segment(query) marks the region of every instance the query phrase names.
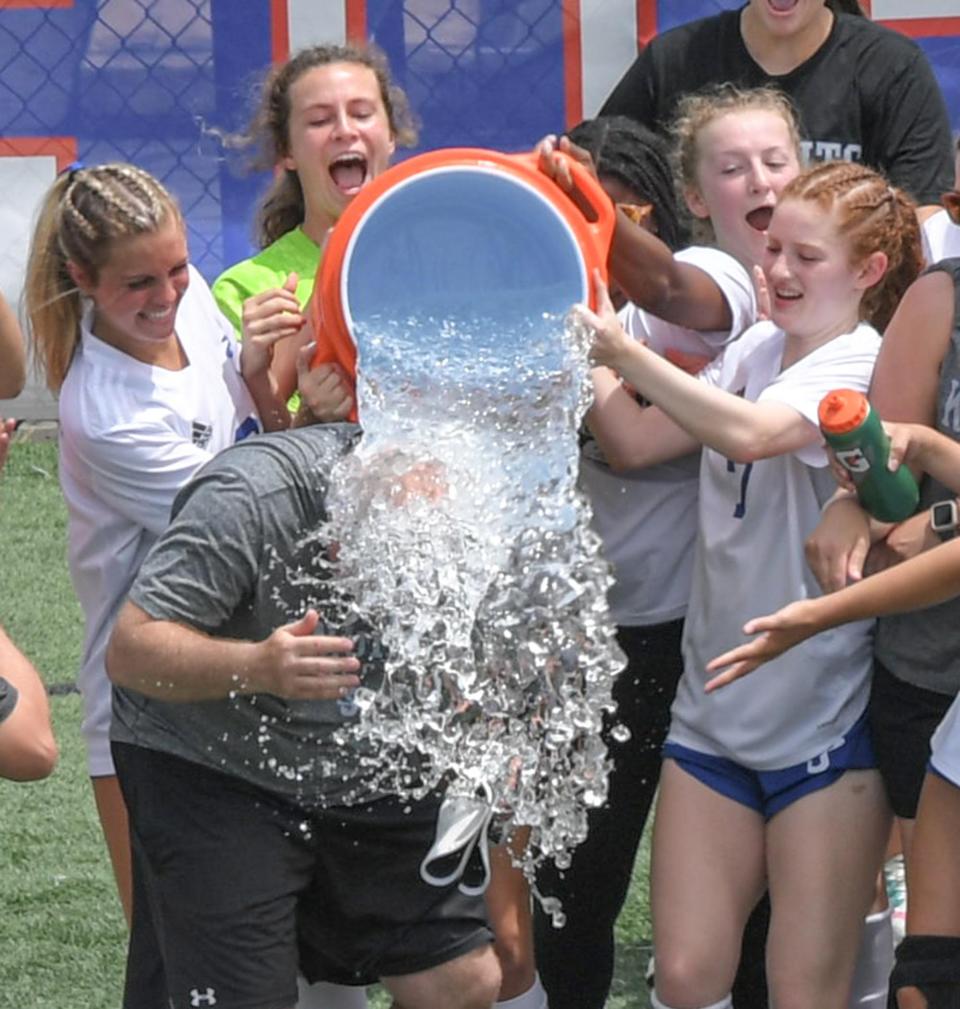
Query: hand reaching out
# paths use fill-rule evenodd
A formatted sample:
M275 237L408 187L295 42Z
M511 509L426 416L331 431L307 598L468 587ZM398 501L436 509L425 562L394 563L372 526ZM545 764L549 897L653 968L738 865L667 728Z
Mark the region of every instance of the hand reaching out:
M717 673L705 684L705 691L711 692L748 674L764 663L773 659L818 631L809 613L809 600L789 604L773 614L751 620L743 628L744 634L758 634L753 640L740 645L713 659L706 665L706 672Z
M16 428L16 421L12 419L4 420L0 419L0 470L2 470L8 455L12 437Z
M623 328L611 301L608 289L601 277L599 271L594 271L594 282L597 295L597 312L593 312L588 306L581 304L576 306L574 310L577 316L592 330L593 340L590 354L593 364L604 365L616 370L625 352L638 346L637 342L631 339Z

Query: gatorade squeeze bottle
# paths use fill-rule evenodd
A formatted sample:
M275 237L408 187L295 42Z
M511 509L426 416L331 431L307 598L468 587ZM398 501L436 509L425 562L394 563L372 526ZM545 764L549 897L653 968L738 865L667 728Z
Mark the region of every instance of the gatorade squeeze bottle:
M919 495L917 483L907 467L902 466L892 473L888 468L889 440L878 416L862 393L846 389L829 392L819 403L818 415L820 427L826 441L833 450L838 460L847 470L856 486L860 503L876 519L887 522L899 522L913 514L917 507Z

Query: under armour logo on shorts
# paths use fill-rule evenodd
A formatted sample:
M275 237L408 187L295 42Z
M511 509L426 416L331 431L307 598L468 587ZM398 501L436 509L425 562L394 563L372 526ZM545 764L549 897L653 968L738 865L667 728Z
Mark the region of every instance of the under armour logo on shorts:
M190 1003L191 1007L199 1007L203 1005L209 1006L213 1006L217 1004L215 992L213 988L207 987L205 993L201 993L197 988L191 989L190 993Z

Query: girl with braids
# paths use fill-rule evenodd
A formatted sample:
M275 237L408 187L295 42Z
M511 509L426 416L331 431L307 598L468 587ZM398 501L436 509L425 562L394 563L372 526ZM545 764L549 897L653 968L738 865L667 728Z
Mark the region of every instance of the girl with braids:
M273 368L281 392L289 396L310 373L310 399L324 420L343 419L352 405L352 393L336 366L327 364L309 372L305 305L310 299L326 236L350 200L371 180L386 168L397 144L412 147L417 134L404 92L392 84L386 60L376 48L351 45L320 45L303 49L270 72L263 86L259 106L245 140L261 149L257 168L279 170L262 204L256 229L262 252L227 269L213 284L214 296L239 335L296 337L279 346ZM299 395L290 404L295 410L299 404Z
M25 286L26 308L33 340L49 387L59 394L60 477L69 512L69 563L74 586L85 613L86 628L79 682L84 702L84 730L93 789L125 912L130 918L130 857L125 810L109 749L110 689L103 665L104 649L118 608L149 546L167 523L174 494L219 449L260 428L256 406L239 372L239 347L200 275L189 265L183 220L175 201L156 179L131 164L72 169L58 177L45 198L32 241ZM251 354L260 348L252 344L244 362L253 365Z
M684 665L664 754L653 842L652 901L657 967L654 1007L729 1007L743 923L767 885L773 910L766 960L773 1005L845 1009L864 915L872 900L887 834L888 813L865 722L872 658L871 625L859 623L816 638L745 683L711 695L704 692L706 662L738 641L745 620L762 607L819 592L804 562L803 545L833 487L816 419L821 396L837 387L866 390L881 339L866 319L886 320L921 266L920 239L914 204L871 169L838 161L805 172L783 190L768 229L763 267L771 298L771 319L753 326L695 378L676 369L624 332L603 290L601 312L580 311L594 331L594 358L627 380L653 404L627 431L636 465L654 465L702 446L698 541L683 643ZM600 402L592 418L595 431L607 422Z

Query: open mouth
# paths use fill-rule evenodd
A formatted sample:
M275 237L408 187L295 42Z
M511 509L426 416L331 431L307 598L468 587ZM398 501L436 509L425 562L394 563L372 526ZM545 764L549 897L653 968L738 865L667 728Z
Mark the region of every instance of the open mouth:
M800 300L803 295L799 292L788 290L778 289L774 289L774 294L777 300L781 302L794 302Z
M332 162L329 169L331 177L339 190L346 195L353 196L361 189L367 179L367 159L359 153L350 152L339 156Z
M758 231L765 232L769 226L773 211L773 206L762 206L754 209L746 214L746 222L753 228Z
M151 310L145 310L138 314L149 322L156 323L173 318L175 310L172 306L164 309L149 311Z

